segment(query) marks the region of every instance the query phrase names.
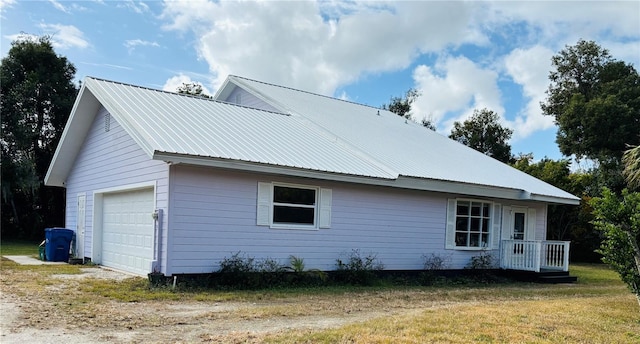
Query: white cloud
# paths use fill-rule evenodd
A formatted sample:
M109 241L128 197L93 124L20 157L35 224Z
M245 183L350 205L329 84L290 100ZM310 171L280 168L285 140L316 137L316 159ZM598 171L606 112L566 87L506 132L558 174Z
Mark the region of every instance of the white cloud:
M165 83L162 88L164 91L173 92L178 92L176 90L184 84L190 84L194 83L201 86L204 94L210 95L214 94L208 90L202 83L194 81L187 75L181 73L181 74L172 77L168 79Z
M73 3L72 2L71 7L74 11L80 12L84 12L88 11L88 8L81 5L77 3Z
M39 24L40 28L44 31L44 33L52 36L52 43L55 48L66 49L77 47L78 48L85 48L89 46L89 42L84 39L84 33L73 25L51 24Z
M148 12L149 12L149 6L143 2L141 1L127 0L118 3L118 7L124 8L128 8L136 13L141 14Z
M88 65L98 67L105 67L110 69L127 70L133 70L133 68L126 66L117 65L113 64L101 63L83 62L79 62L86 65Z
M136 47L142 46L159 47L161 46L156 42L154 42L138 39L134 39L132 40L127 40L124 42L124 46L128 49L130 54Z
M55 0L48 0L56 9L66 13L70 13L70 11L63 5L59 2Z
M39 38L39 36L30 34L22 33L18 34L8 35L3 36L12 42L15 41L32 41L36 42Z
M580 2L572 1L498 1L490 4L493 15L492 19L500 23L523 21L536 28L536 39L554 46L559 43L563 45L567 42L574 44L581 38L588 39L598 34L605 33L620 37L637 37L640 30L640 2L634 1L584 1Z
M459 2L443 3L415 2L385 3L265 2L228 2L191 1L187 2L166 2L162 17L168 21L166 29L184 32L192 31L198 39L196 47L201 58L207 61L214 78L213 85L219 85L231 73L331 95L338 86L350 83L366 74L393 71L405 68L421 53L439 51L447 47L470 42L485 44L487 39L470 24L472 12L479 5Z
M543 115L539 104L547 98L545 93L549 84L548 76L551 69L551 58L555 53L549 49L541 46L535 46L527 49L515 49L510 54L505 57L504 62L506 72L513 80L516 83L522 87L523 97L527 100L527 104L517 116L513 122L514 130L514 139L527 137L536 131L550 128L554 126L553 117Z
M500 101L501 95L497 85L498 73L490 69L482 68L464 56L457 57L446 57L438 61L434 67L423 65L416 67L413 73L413 77L416 87L423 94L416 101L414 107L414 116L419 121L426 117L431 119L448 133L452 127L454 121L463 121L472 115L474 109L486 108L502 115L504 111Z
M9 8L13 6L16 2L16 0L0 0L0 13L1 13L7 8Z
M623 42L606 40L599 43L602 47L608 49L611 56L618 60L624 61L627 63L633 64L636 70L640 70L640 40L635 41Z

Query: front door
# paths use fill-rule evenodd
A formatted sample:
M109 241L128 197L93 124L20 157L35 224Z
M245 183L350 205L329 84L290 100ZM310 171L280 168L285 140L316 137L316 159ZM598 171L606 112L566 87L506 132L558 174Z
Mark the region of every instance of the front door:
M86 197L84 193L80 193L77 197L77 210L76 233L76 258L84 258L84 246L85 224L86 220L85 217L85 213Z
M525 251L525 245L523 241L526 237L525 233L527 225L527 209L525 208L513 207L511 216L510 237L511 240L514 240L513 246L514 248L512 253L516 256L520 256L524 255ZM521 259L521 257L517 259Z
M526 218L527 214L526 209L513 208L512 215L511 224L511 230L510 239L515 240L524 240L525 238L526 222Z

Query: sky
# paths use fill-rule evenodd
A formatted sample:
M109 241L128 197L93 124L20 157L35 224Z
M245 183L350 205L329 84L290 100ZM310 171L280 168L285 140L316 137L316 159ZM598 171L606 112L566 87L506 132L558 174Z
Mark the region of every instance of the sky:
M259 1L110 1L104 0L66 1L60 0L38 1L0 0L0 53L5 58L13 41L21 37L51 35L56 52L65 57L77 67L76 82L87 76L170 91L185 83L200 83L207 94L214 94L229 74L299 89L378 107L414 88L421 94L414 104L411 116L419 122L424 118L434 121L440 134L448 135L455 121L465 121L475 110L486 108L497 113L503 125L513 130L512 154L533 153L535 161L544 157L562 159L555 140L557 130L552 117L542 115L540 104L546 99L552 55L582 39L595 41L615 58L631 64L638 70L640 63L640 1L482 1Z

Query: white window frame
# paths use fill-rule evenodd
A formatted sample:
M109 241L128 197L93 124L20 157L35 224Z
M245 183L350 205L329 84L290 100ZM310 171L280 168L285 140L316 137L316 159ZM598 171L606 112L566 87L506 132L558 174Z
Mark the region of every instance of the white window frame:
M472 251L491 250L497 248L498 243L494 243L497 233L499 233L501 205L488 200L464 198L448 199L445 245L445 249ZM458 202L475 202L489 205L489 223L487 232L488 236L485 246L457 246L455 241L456 233L457 207ZM480 238L481 241L481 232L479 232ZM472 218L470 214L468 218Z
M291 228L310 229L318 229L318 213L319 189L320 188L293 184L277 183L273 183L272 185L271 210L273 212L275 207L278 206L297 208L314 209L313 218L313 224L293 223L276 223L273 215L271 218L271 228L283 228L287 229ZM276 187L290 188L304 190L313 190L315 194L314 204L312 205L285 203L279 203L274 201L275 189Z
M327 189L316 186L276 182L268 183L258 182L257 213L257 225L262 226L268 226L274 229L286 229L317 230L323 228L331 228L331 202L332 194L331 189ZM288 206L302 208L314 209L314 219L312 225L304 224L278 223L274 221L274 206ZM310 190L314 190L315 194L315 201L313 205L281 203L274 202L274 187L283 187Z

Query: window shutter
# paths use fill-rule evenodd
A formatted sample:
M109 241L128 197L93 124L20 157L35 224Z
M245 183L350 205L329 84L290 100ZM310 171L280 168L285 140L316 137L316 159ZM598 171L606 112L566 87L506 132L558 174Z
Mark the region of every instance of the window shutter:
M512 207L508 206L504 206L503 209L502 223L503 225L502 236L502 240L507 240L514 239L511 237L513 228L511 228L512 224L511 223Z
M320 193L319 216L319 228L331 228L332 194L332 189L320 189Z
M491 249L498 249L500 242L502 218L502 208L501 204L494 203L493 208L493 214L492 219L493 223L491 235L492 246Z
M528 240L535 240L536 236L536 209L532 208L528 208L528 218L526 235L525 239Z
M272 195L272 187L271 183L266 183L260 182L258 183L257 204L257 225L262 226L269 226L271 221L270 220L271 205Z
M455 249L455 233L456 211L456 199L448 199L447 214L446 228L445 247L447 249Z

